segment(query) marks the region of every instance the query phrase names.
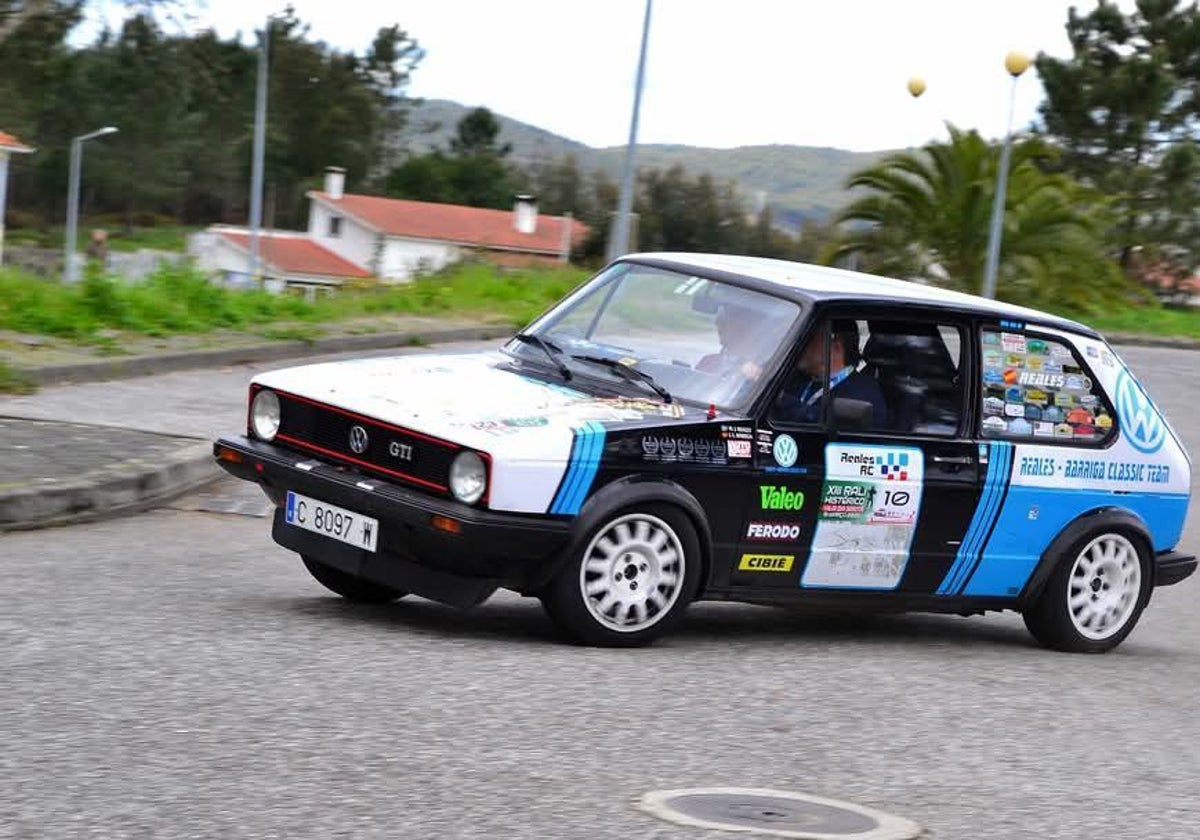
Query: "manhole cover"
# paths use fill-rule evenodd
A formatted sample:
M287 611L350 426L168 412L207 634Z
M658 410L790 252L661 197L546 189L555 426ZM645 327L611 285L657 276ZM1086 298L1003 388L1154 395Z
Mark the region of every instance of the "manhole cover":
M718 830L750 832L810 840L905 840L919 836L921 828L910 821L858 805L814 796L774 790L729 788L708 788L658 791L645 794L637 804L640 808L662 819L685 825Z

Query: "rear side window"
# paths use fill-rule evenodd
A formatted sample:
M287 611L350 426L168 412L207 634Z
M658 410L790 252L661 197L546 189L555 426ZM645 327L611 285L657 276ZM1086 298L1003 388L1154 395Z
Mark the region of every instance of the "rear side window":
M981 333L982 365L982 433L984 437L1020 440L1038 440L1095 444L1104 442L1115 430L1115 412L1075 351L1063 340L1018 331L984 328Z

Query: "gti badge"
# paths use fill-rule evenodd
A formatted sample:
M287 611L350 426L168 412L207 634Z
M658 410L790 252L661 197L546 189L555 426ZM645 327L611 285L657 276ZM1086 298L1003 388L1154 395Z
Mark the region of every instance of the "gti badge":
M349 445L351 450L357 454L363 454L367 449L369 442L368 432L361 425L353 425L349 434Z
M411 445L402 443L395 441L389 443L389 452L392 457L408 462L412 460L413 454L413 448Z

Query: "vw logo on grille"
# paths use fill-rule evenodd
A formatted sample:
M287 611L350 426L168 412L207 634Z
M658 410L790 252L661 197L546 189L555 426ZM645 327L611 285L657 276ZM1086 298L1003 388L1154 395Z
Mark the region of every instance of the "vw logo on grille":
M353 425L349 434L349 445L351 450L357 454L363 454L368 447L369 439L367 431L361 425Z

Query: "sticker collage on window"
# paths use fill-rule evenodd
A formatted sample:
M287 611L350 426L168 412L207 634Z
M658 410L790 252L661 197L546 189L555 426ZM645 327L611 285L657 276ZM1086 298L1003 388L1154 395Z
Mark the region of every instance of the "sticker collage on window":
M1109 434L1114 422L1085 372L1070 349L1062 343L1029 337L1017 333L985 331L982 335L983 351L983 434L990 437L1019 438L1050 438L1091 442L1102 440Z

